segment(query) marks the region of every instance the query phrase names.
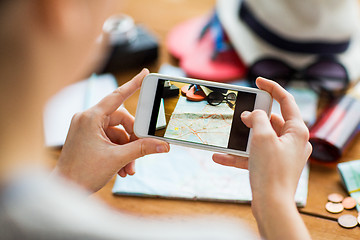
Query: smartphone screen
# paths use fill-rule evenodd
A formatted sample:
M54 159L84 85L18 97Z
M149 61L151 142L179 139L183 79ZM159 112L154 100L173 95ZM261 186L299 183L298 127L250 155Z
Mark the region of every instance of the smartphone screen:
M192 85L188 83L177 81L170 81L163 79L159 79L157 85L151 117L148 131L148 135L189 142L197 144L201 144L243 151L246 151L248 143L250 130L242 121L240 116L243 111L253 111L257 95L256 93L245 92L203 85ZM179 93L171 96L166 94L169 90L169 84L174 85L179 88Z

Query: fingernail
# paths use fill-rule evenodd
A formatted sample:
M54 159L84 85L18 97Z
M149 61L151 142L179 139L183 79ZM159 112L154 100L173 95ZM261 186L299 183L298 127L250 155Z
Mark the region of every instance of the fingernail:
M156 151L159 153L167 152L167 148L163 145L159 145L156 147Z
M273 80L260 76L257 78L267 81L271 81Z
M250 112L248 111L244 111L243 113L242 111L241 117L246 117L250 115Z

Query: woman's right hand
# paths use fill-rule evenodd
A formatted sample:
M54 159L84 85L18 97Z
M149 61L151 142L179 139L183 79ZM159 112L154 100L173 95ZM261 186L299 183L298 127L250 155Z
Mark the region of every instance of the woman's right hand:
M298 216L294 202L294 197L299 179L302 171L311 153L312 149L309 139L309 132L303 121L299 110L292 95L275 82L262 78L258 78L256 83L259 88L268 92L272 95L275 100L279 102L281 107L282 117L273 114L270 120L265 112L260 110L255 110L252 112L243 112L241 116L242 120L247 127L252 128L252 136L250 144L250 153L249 158L245 158L231 155L214 154L213 160L219 164L249 169L250 181L253 197L252 206L253 212L258 222L260 230L266 238L272 238L270 232L276 230L272 223L267 221L278 221L278 224L287 217L285 212L285 218L276 220L276 218L281 216L281 211L287 209L289 214L295 210ZM277 235L278 239L283 239L291 236ZM285 224L283 227L279 226L279 230L283 231ZM273 220L268 218L272 216Z

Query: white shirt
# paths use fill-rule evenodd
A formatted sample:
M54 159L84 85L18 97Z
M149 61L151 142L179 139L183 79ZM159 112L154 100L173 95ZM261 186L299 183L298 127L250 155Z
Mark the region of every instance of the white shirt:
M87 193L82 189L57 176L51 176L45 170L32 170L18 176L0 191L0 239L154 239L158 240L179 239L255 239L252 233L244 229L244 225L233 219L225 219L221 217L210 217L192 218L187 220L173 221L167 219L135 217L120 213L110 208L94 198L89 198Z

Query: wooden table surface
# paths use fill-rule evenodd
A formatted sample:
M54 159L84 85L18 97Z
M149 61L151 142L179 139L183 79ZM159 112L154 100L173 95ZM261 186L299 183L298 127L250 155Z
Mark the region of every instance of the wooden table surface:
M251 212L250 205L244 204L219 203L181 200L172 200L149 198L117 196L113 196L111 191L114 181L114 179L95 195L116 209L131 214L146 216L150 216L159 215L168 218L177 218L185 216L203 215L203 214L235 217L244 221L256 232L258 232L255 220ZM161 47L159 60L154 64L147 67L153 72L157 72L159 67L163 63L169 63L176 64L167 51L165 45L166 35L171 28L185 20L208 13L214 8L215 0L139 0L135 1L122 1L113 9L114 13L118 13L122 12L131 15L137 23L143 23L158 37ZM312 235L313 239L360 239L360 226L353 229L345 229L340 227L336 220L340 215L349 213L357 216L356 210L347 210L340 214L331 214L326 211L324 206L327 201L327 195L334 192L340 193L346 196L346 192L341 184L339 175L336 170L336 164L322 164L311 162L308 199L306 207L299 209L300 213ZM341 161L346 161L360 159L360 137L359 135L348 149ZM116 75L120 85L124 83L137 73L141 69L133 69ZM125 105L133 115L135 114L137 102L138 92L125 102Z

